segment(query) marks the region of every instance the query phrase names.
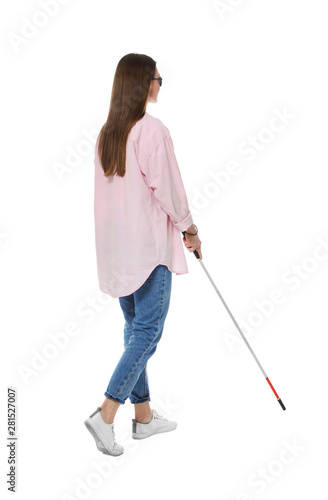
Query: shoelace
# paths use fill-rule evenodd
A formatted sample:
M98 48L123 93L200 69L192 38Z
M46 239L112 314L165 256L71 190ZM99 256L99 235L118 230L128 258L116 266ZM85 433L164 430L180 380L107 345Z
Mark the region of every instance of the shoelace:
M153 410L153 414L154 418L155 419L168 422L169 420L163 416L159 415L156 411L157 410Z
M115 436L114 426L111 427L111 428L113 436L113 449L118 447L118 445L116 441Z
M113 440L115 445L115 435L114 426L113 425L110 427L113 435Z
M111 428L113 436L114 443L115 445L115 435L114 426L111 427Z

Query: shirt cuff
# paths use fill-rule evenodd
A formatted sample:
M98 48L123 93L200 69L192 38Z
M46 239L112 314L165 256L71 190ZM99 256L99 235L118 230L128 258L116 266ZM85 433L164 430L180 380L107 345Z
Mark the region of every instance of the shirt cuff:
M187 217L182 221L180 222L173 222L174 227L179 231L184 232L182 231L187 231L187 230L193 223L192 215L191 214L189 210Z

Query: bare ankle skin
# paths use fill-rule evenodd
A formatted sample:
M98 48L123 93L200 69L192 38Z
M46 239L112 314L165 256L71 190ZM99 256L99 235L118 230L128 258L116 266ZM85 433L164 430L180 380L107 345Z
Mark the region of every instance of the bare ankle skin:
M149 401L147 401L143 403L134 404L135 410L135 420L140 423L148 423L151 421L152 417L152 411L150 407Z
M106 397L106 398L101 406L101 415L105 423L114 423L114 419L117 411L120 405L120 403L112 399Z

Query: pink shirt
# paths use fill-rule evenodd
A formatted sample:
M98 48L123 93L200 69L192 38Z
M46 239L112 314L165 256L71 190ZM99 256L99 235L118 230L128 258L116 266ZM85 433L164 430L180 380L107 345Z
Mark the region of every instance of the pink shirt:
M105 177L98 153L98 140L95 149L95 183L94 200L95 234L98 279L101 291L113 297L121 297L131 294L143 284L157 265L162 264L167 266L170 271L180 275L188 272L181 231L187 230L193 223L179 167L175 156L173 143L168 129L161 121L147 113L134 125L129 134L126 149L126 172L124 177L114 176Z

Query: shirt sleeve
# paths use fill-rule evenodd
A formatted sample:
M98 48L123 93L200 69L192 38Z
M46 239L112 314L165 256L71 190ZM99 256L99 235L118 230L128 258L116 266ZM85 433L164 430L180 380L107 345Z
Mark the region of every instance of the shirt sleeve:
M176 229L180 231L186 231L193 223L192 216L190 210L179 167L175 156L173 142L171 136L167 135L161 141L157 148L152 152L144 166L141 166L141 170L144 175L149 186L153 191L154 195L161 207L168 215Z

